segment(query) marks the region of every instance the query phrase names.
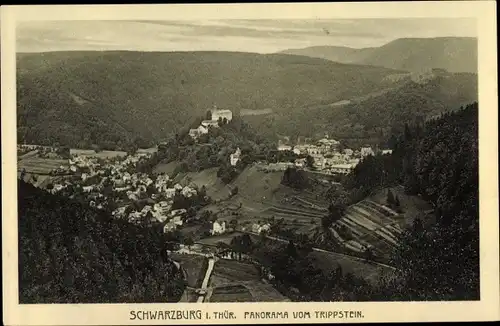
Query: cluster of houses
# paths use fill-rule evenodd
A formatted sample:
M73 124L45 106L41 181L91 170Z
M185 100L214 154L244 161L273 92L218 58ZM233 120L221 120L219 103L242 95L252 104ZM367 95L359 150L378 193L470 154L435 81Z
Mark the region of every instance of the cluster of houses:
M339 150L340 141L326 137L319 140L315 143L304 143L293 146L284 144L280 141L278 147L278 151L291 151L298 155L307 155L313 158L314 162L314 168L318 171L330 174L349 174L359 162L364 158L371 155L375 155L374 150L368 146L362 147L358 150L347 149ZM305 166L305 159L297 159L294 163L282 162L268 165L266 170L275 171L282 171L291 166L301 168ZM382 150L381 154L390 154L392 150Z
M211 119L202 121L198 127L189 130L189 135L194 139L198 139L202 134L207 134L210 128L218 128L221 121L228 121L226 122L232 121L233 115L231 110L223 109L218 109L215 105L211 112Z
M92 156L83 155L79 156L73 155L69 161L69 169L74 173L72 178L63 178L59 183L55 183L50 191L55 194L72 185L81 186L83 191L91 206L102 208L107 201L102 190L107 186L112 188L112 196L118 197L124 204L112 212L113 217L126 219L135 223L141 223L149 218L152 221L157 221L164 224L164 232L170 232L183 223L183 219L188 211L184 209L172 210L172 203L177 192L187 198L197 194L197 189L187 186L176 184L165 174L160 174L153 178L145 173L133 172L138 163L142 160L150 158L151 153L138 153L133 155L110 159L99 159ZM130 202L145 200L146 204L139 210L131 209Z

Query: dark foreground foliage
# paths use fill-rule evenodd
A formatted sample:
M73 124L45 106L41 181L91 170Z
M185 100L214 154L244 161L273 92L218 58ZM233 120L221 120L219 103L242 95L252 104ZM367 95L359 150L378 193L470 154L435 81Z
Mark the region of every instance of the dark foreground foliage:
M20 303L124 303L147 302L178 302L184 288L182 275L168 258L166 250L166 243L162 238L162 234L153 228L145 228L133 225L125 221L113 220L106 215L74 201L47 193L21 181L18 186L19 214L19 297Z
M417 219L412 228L403 234L400 246L392 259L393 265L397 267L404 282L396 287L392 284L386 290L386 294L401 300L479 300L479 219L478 174L478 104L474 103L456 112L446 114L422 125L406 126L402 135L392 139L394 151L392 155L370 157L357 166L349 182L351 191L366 195L375 188L399 184L403 184L407 193L411 195L420 195L434 206L436 223L427 228L425 219Z

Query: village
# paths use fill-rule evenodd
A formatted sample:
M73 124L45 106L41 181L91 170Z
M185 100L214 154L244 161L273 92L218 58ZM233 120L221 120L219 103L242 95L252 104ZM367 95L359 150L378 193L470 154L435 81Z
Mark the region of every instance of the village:
M315 227L321 220L324 209L312 203L315 199L304 196L280 203L278 197L273 199L258 195L249 203L246 196L234 190L235 186L227 185L229 190L227 197L214 200L207 194L206 184L182 181L173 172L157 172L152 167L158 155L158 146L147 149L138 149L133 152L102 151L31 145L18 145L18 176L54 194L76 199L96 209L108 212L113 218L148 227L155 226L165 234L171 246L170 254L177 263L189 269L191 259L209 259L202 284L197 281L192 299L199 302L218 301L212 295L214 289L207 284L216 263L216 276L221 268L226 269L232 264L238 268L246 262L255 264L254 259L243 254L235 240L250 236L256 243L263 237L279 243L287 243L287 237L277 233L280 229L286 231L287 227L300 225L303 230ZM355 150L346 148L338 141L326 135L318 140L299 138L294 144L285 136L278 142L273 152L281 153L274 162L258 160L249 165L247 171L256 171L280 182L283 171L292 168L318 174L315 179L327 182L328 176L348 175L357 164L370 155L387 154L390 150L378 151L368 146ZM189 130L189 136L196 141L203 135L232 121L234 113L230 110L213 108L210 113L211 120L203 120L198 127ZM342 240L343 246L352 252L363 256L367 248L362 245L355 247L355 240ZM242 158L242 151L238 148L227 157L230 166L235 167ZM266 269L259 271L265 282L273 282L274 276ZM275 300L286 300L271 285L267 284ZM197 275L204 265L197 261L196 271L187 271ZM251 214L254 204L264 208ZM264 190L267 180L260 180ZM314 248L314 252L321 253L323 249ZM333 252L323 251L330 256ZM306 205L297 208L293 205Z
M369 146L362 147L358 150L347 148L341 149L341 143L325 134L324 138L315 141L301 137L298 138L295 145L291 145L288 137L284 137L284 140L279 140L277 146L277 150L283 152L293 152L298 158L293 162L260 163L263 169L269 171L283 171L290 167L294 167L302 169L311 169L326 174L339 174L344 175L349 174L362 159L377 152L383 155L393 153L390 149L377 150L375 151ZM218 109L215 105L211 112L211 120L203 120L197 128L193 128L189 130L189 135L196 141L200 136L208 133L210 128L218 128L221 124L228 123L233 119L233 114L231 110L225 109ZM241 156L241 150L238 148L235 152L230 155L230 163L233 167L237 164ZM307 157L312 157L310 163L307 162Z
M41 186L52 193L57 193L73 197L77 194L83 197L89 205L98 209L110 209L113 216L137 224L160 223L165 233L173 232L181 228L195 213L189 213L190 198L209 202L206 194L195 185L183 185L174 182L170 175L164 173L156 174L146 171L140 172L142 166L149 161L157 149L139 150L134 153L119 152L115 155L100 155L92 151L80 150L69 151L67 164L62 160L60 150L46 146L28 145L18 145L18 151L25 167L19 170L20 176L26 174L26 166L30 167L30 160L39 165L41 160L53 159L60 163L53 166L47 174L58 177L52 178L52 182L47 181ZM277 151L293 153L298 158L293 162L255 162L258 168L267 172L283 171L290 167L314 171L322 174L339 175L347 174L365 157L375 154L371 147L363 147L358 150L346 148L340 150L340 142L326 136L316 141L299 139L299 143L290 146L287 139L278 141ZM233 117L232 110L213 108L211 112L211 120L204 120L198 127L189 131L189 135L195 139L208 132L210 128L218 128L221 123L229 123ZM226 221L212 220L209 233L215 235L235 230L226 225ZM270 229L269 223L254 223L247 231L257 234ZM235 166L242 156L239 148L228 157L230 165ZM173 202L177 197L185 199L181 208ZM33 169L31 174L42 173ZM382 154L391 152L385 149ZM200 195L206 198L196 198Z

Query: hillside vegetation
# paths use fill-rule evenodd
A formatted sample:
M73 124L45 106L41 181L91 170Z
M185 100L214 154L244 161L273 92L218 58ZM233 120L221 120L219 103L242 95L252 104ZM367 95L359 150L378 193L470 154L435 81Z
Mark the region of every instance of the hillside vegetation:
M299 49L291 49L279 52L282 53L327 59L336 62L347 63L364 64L389 68L408 71L414 71L418 72L434 68L440 68L445 69L451 72L466 72L477 73L477 39L469 37L440 37L436 38L404 38L395 40L379 47L357 49L353 48L333 46L316 46Z
M329 103L357 96L392 86L393 82L383 78L399 71L375 67L340 64L321 59L274 54L267 55L248 53L214 52L61 52L18 54L17 61L18 139L22 142L52 145L56 143L73 147L89 148L92 143L111 148L124 148L132 143L140 147L148 147L153 142L167 138L190 124L214 105L230 109L237 113L241 110L260 110L271 109L275 112L294 112L312 104Z
M376 144L384 144L392 134L402 131L405 124L411 124L420 123L460 107L476 101L478 96L477 74L450 74L434 76L425 82L421 83L410 81L401 87L387 92L382 95L373 97L359 101L354 101L348 105L333 109L329 108L319 108L314 116L322 116L326 125L330 133L336 135L339 139L363 141L356 144L361 146L362 142ZM317 125L322 123L318 121Z
M404 283L386 292L407 300L479 300L479 223L478 178L478 104L474 103L453 113L448 113L425 124L409 126L397 137L393 137L394 153L390 155L371 157L361 162L355 169L347 184L349 189L362 197L381 187L403 184L406 192L411 195L419 195L434 206L435 224L431 226L425 226L424 216L416 217L412 227L403 233L400 239L401 244L392 256L392 264L399 268Z
M151 302L177 302L183 293L184 285L182 274L168 257L166 243L157 229L136 226L120 220L113 220L108 216L70 199L52 195L20 180L18 188L19 230L19 303L128 303Z
M19 54L17 63L18 125L18 140L22 142L70 146L74 148L90 148L93 143L105 149L127 150L139 147L149 147L176 134L187 132L187 127L195 125L212 105L231 109L235 115L244 112L243 118L263 138L275 141L278 135L307 136L327 132L340 139L352 139L360 143L379 143L387 137L392 127L419 117L428 117L477 100L477 74L447 74L427 77L426 82L414 82L402 71L363 65L342 64L322 59L280 54L264 55L248 53L204 52L143 53L138 52L55 52L34 54ZM247 114L250 112L264 112L264 114Z

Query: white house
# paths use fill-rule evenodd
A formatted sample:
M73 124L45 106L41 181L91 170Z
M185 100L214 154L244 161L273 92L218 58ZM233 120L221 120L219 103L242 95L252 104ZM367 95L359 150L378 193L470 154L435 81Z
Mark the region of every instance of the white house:
M213 127L218 127L219 125L218 126L218 121L216 120L205 120L201 122L201 126L206 127L204 128ZM197 130L196 128L195 130Z
M199 135L203 134L207 134L208 132L208 127L204 126L205 125L202 125L198 126L197 130Z
M131 174L129 172L125 172L122 177L122 180L125 182L129 182L131 179Z
M360 152L362 157L365 157L370 155L374 155L374 153L371 147L362 147Z
M241 152L240 148L237 148L236 152L231 154L230 157L230 164L233 166L235 166L239 160L241 155Z
M391 154L392 154L392 150L390 149L384 149L386 150L382 150L382 155Z
M54 184L52 191L54 193L60 191L68 186L65 185L59 184Z
M163 231L166 233L173 231L179 226L183 224L183 222L180 216L176 216L167 222L164 227Z
M279 150L277 151L290 151L292 150L292 146L280 144L277 149Z
M175 210L172 210L170 214L172 216L176 216L176 215L180 216L186 213L188 211L185 209L179 209Z
M213 235L221 234L225 232L226 232L226 225L225 221L216 221L212 223L212 228L209 232Z
M231 110L223 109L217 109L215 106L214 108L211 112L211 116L213 121L218 121L220 117L222 119L224 119L225 118L228 122L232 120L233 115Z
M354 167L354 165L352 164L338 164L330 167L331 171L331 172L336 173L343 174L347 174L351 172Z
M174 197L177 190L174 188L168 188L164 190L163 193L164 194L166 198L172 198Z
M304 158L300 159L296 159L295 162L295 166L300 168L304 167L306 163L306 159L302 159Z
M120 207L113 211L112 214L114 216L120 217L124 215L125 212L127 207L125 206L121 206L123 207Z
M252 225L252 232L260 234L260 233L269 231L271 226L270 225L269 223L263 224L261 225L256 223Z
M194 189L186 186L182 189L181 194L185 197L190 197L196 194L198 192Z

